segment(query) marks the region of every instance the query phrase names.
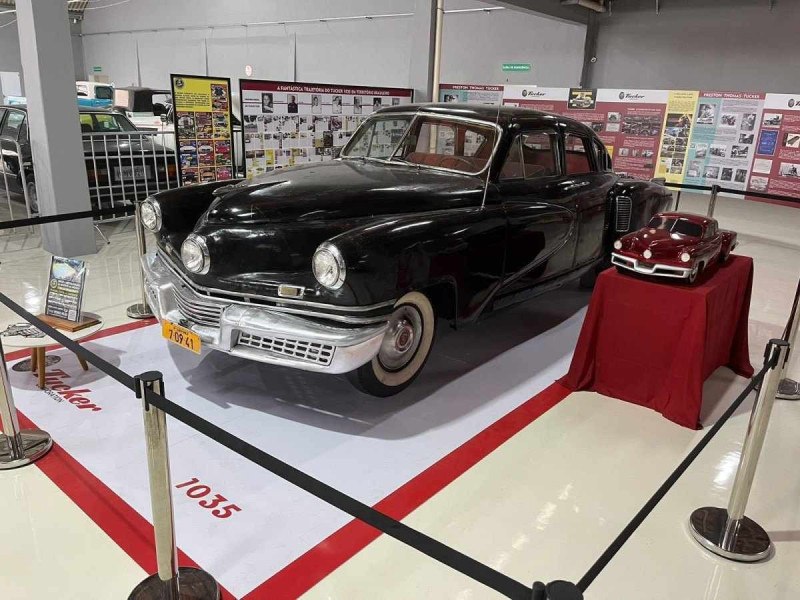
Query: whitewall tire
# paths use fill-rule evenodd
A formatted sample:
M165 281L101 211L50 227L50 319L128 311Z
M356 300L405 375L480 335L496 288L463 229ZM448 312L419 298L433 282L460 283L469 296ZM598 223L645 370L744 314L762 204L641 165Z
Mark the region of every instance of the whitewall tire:
M435 313L429 299L421 292L410 292L399 299L395 305L388 328L378 354L368 363L348 374L350 381L359 389L369 394L380 397L387 397L398 393L410 385L425 365L434 342L436 323Z

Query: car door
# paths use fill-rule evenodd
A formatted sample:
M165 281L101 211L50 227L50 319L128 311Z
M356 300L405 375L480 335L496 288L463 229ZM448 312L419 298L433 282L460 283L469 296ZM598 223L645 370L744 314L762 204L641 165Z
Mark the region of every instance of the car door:
M567 125L564 129L564 170L570 199L575 205L578 217L574 266L579 267L598 260L603 256L603 241L609 191L617 179L609 169L609 161L605 161L597 154L595 137L588 132Z
M560 155L561 139L556 129L545 128L522 130L513 141L498 179L499 192L507 219L506 249L502 295L511 294L532 286L543 279L558 275L572 268L575 250L574 230L577 225L577 207L568 182L564 180Z
M0 121L0 147L2 151L2 160L0 164L0 181L10 192L22 193L21 179L19 175L21 159L18 152L16 142L22 145L26 140L20 140L20 131L27 131L26 122L26 113L20 110L8 108Z

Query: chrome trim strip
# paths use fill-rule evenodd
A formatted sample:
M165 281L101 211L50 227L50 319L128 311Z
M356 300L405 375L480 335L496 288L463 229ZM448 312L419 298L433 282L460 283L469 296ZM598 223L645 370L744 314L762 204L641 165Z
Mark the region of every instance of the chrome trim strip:
M368 325L387 321L389 313L368 317L335 314L324 312L268 304L252 303L245 300L237 300L230 298L222 298L213 295L205 290L218 291L227 295L239 296L244 298L255 297L277 303L286 303L291 302L305 306L340 309L340 307L332 305L279 298L256 296L248 296L210 288L204 288L193 283L175 269L168 261L164 260L163 253L159 252L155 256L161 259L167 269L192 291L200 294L200 297L222 305L241 305L279 312L305 316L355 325ZM341 310L348 312L361 312L394 307L396 299L368 307L345 307ZM141 260L146 264L149 257L154 255L144 255ZM146 272L149 267L145 266Z
M688 278L692 270L691 268L684 268L661 264L655 264L651 267L642 266L637 259L624 256L616 253L612 253L612 264L619 267L634 271L638 273L652 276L674 278L684 279ZM656 272L657 270L672 271L667 273L661 272Z

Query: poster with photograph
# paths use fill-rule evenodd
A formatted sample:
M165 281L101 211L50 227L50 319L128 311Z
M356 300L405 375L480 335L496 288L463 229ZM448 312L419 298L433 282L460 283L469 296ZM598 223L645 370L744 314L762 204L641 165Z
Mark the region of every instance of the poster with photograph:
M363 120L381 108L412 103L414 90L403 88L378 88L358 86L240 79L240 93L243 128L242 150L245 158L246 177L250 178L278 168L331 160L336 156L337 151L347 143Z
M171 74L171 83L175 118L176 146L178 157L178 169L182 185L228 180L234 178L234 155L232 129L231 85L229 79L199 76Z
M763 111L756 127L757 141L753 148L754 156L747 189L754 191L778 194L800 198L800 94L779 94L767 93L764 98Z
M500 105L503 103L504 85L453 84L446 84L440 83L439 102L452 102L494 105Z
M667 105L657 163L655 176L665 178L668 183L682 183L687 166L688 142L690 138L697 108L699 91L672 90L668 94Z
M726 188L743 190L747 187L756 148L756 138L762 116L765 94L759 93L700 91L686 161L687 161L683 183L704 186L719 185ZM670 130L666 129L664 133L666 146L668 136L672 139Z
M45 315L75 322L81 321L82 311L82 303L84 291L86 274L86 266L83 260L53 256L51 260L49 279L45 303Z

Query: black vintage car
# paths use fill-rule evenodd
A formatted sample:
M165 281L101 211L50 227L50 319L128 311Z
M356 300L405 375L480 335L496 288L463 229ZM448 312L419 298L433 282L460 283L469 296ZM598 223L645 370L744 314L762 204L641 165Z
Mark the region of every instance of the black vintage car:
M358 388L385 397L404 389L422 369L433 345L437 317L459 325L475 320L483 313L556 287L576 278L591 280L599 267L606 265L615 239L644 225L652 215L666 208L671 194L660 184L621 177L612 172L608 153L592 129L570 119L519 108L442 104L392 107L379 111L363 123L335 161L279 170L250 180L200 185L158 194L141 205L142 222L157 235L158 250L143 259L149 302L158 319L171 321L195 331L208 346L248 359L314 371L348 374Z
M153 139L154 135L140 132L126 116L106 109L80 107L79 113L90 198L95 208L144 199L155 191L178 186L175 153ZM0 164L0 189L26 196L31 212L39 212L35 182L35 168L33 164L28 131L27 107L23 105L0 106L0 149L2 153Z

